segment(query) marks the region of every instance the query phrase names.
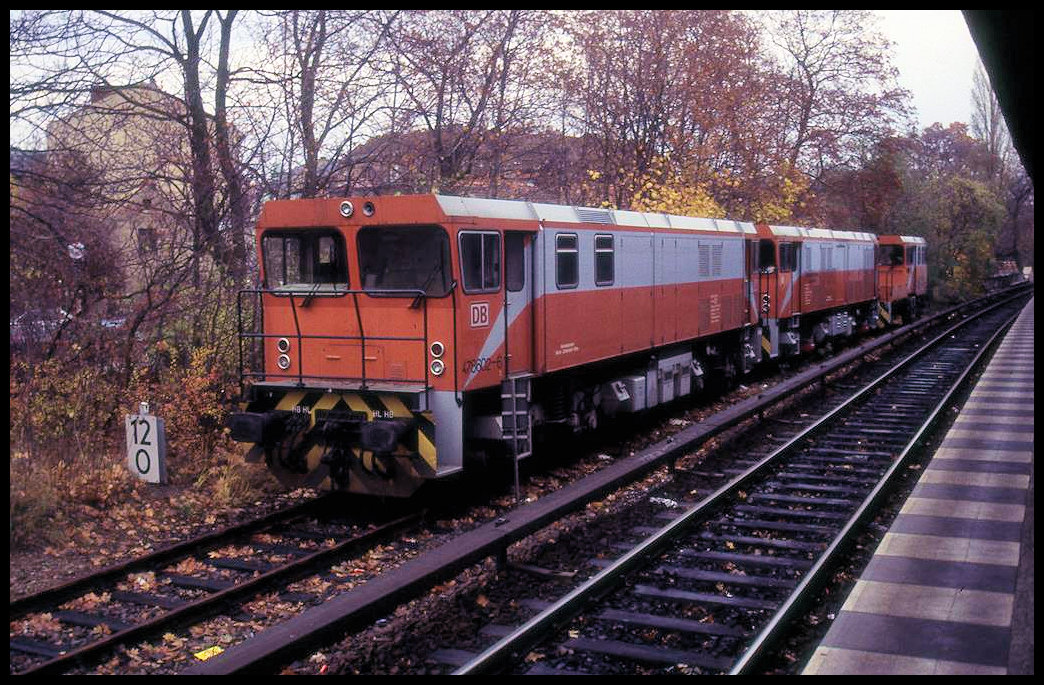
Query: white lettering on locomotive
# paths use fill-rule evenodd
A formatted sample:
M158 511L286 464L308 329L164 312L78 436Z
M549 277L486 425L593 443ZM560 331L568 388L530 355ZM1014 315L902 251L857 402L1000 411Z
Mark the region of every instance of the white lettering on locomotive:
M470 304L470 326L473 328L483 328L489 326L489 302L478 302Z

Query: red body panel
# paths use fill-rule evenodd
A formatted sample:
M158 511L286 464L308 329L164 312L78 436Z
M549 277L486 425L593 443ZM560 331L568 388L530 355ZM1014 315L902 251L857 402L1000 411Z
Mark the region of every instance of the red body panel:
M742 279L733 280L644 288L619 288L588 292L566 291L545 296L544 373L719 333L742 326L745 313Z

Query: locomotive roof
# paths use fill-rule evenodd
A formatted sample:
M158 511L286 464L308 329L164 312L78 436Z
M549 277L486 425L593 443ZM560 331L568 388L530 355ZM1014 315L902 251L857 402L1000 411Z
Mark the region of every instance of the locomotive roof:
M646 228L657 228L755 234L756 230L753 223L721 219L697 218L662 213L633 211L546 204L523 201L487 199L437 195L436 199L444 212L450 216L471 216L489 219L507 219L549 221L557 223L589 223Z
M878 237L880 243L887 245L926 245L926 241L925 238L916 236L907 236L892 234L884 234Z
M833 240L849 240L872 241L876 240L876 235L866 232L845 231L837 230L773 225L768 227L774 236L833 239Z
M594 224L649 229L685 230L740 235L754 235L831 240L845 240L875 242L879 236L865 232L761 224L725 219L700 218L655 212L644 212L540 203L516 200L507 200L441 195L414 195L414 196L374 197L373 201L380 204L392 203L392 215L381 212L382 217L393 223L414 223L418 217L405 202L423 201L426 205L434 200L444 216L526 221L561 224ZM321 198L317 199L275 200L265 202L258 226L304 226L325 225L339 220L338 207L350 203L338 198ZM904 243L924 244L924 238L905 236L891 236L891 240L900 240Z

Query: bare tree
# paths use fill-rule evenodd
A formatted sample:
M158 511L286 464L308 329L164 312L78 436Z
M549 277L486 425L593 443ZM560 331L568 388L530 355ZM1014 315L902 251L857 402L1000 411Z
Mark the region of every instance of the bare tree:
M1026 222L1024 218L1027 208L1032 208L1033 198L1033 186L1017 155L1012 154L1012 144L1003 114L984 68L979 63L973 75L972 106L970 128L971 134L985 145L985 172L987 181L1004 201L1006 210L1006 217L996 243L996 250L999 257L1015 259L1020 265L1026 263L1026 256L1019 246L1027 241L1021 234L1026 234Z
M130 374L132 357L142 350L141 336L154 340L172 335L183 352L191 345L227 342L228 332L216 330L229 318L215 313L231 309L234 286L244 280L248 261L245 234L250 217L241 136L229 117L235 102L228 97L236 77L232 45L238 12L198 12L37 11L12 14L12 23L12 125L41 150L46 163L39 167L51 180L37 184L23 205L35 205L39 217L47 206L63 203L66 215L89 215L94 222L64 222L70 244L85 244L82 273L89 273L105 251L99 241L116 256L106 263L112 275L92 286L99 315L124 317L123 373ZM90 192L60 196L58 183L74 168L91 169ZM106 229L88 236L87 225Z
M761 174L775 166L777 156L765 131L772 129L764 104L767 86L755 27L743 16L734 12L678 10L652 12L628 10L574 14L568 28L577 49L576 68L567 81L567 90L576 103L576 125L591 142L590 170L600 188L598 200L628 207L648 193L648 188L676 184L678 193L690 195L703 187L722 199L735 216L747 210L737 197L753 189Z
M490 141L494 126L505 127L510 110L507 101L509 88L513 87L512 70L520 55L513 45L532 12L519 10L406 11L400 18L389 45L387 56L388 66L395 78L400 99L397 105L399 131L405 131L418 126L425 132L430 166L423 172L425 189L436 192L453 191L461 187L472 173L481 149Z
M354 167L368 160L359 148L366 139L382 132L387 125L389 78L377 67L376 56L398 13L373 10L291 10L262 14L264 21L259 39L264 46L267 64L257 68L258 80L282 106L276 117L276 133L270 137L270 154L278 171L267 180L271 195L310 197L337 192L346 194L351 191Z
M1011 143L1002 112L984 69L980 63L973 74L972 105L970 128L971 134L985 143L989 158L986 172L989 178L996 182L1002 182L1002 177L1008 166L1011 155Z
M791 167L801 169L815 181L825 169L841 165L857 166L863 152L906 121L908 93L897 85L897 71L890 63L890 44L874 27L875 21L869 12L853 10L778 10L764 14L768 38L781 55L781 97L778 101L781 127Z

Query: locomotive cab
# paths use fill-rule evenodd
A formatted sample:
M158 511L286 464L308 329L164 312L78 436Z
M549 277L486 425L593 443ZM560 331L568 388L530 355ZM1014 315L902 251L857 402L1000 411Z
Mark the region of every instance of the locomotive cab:
M878 237L877 258L877 288L879 300L880 325L901 323L917 317L927 298L927 275L926 242L924 238L911 236L883 235Z
M286 485L336 489L397 496L408 495L426 480L460 470L459 451L446 439L445 453L439 454L434 427L440 416L449 424L459 423L452 381L446 371L454 346L453 277L449 231L435 223L352 224L343 204L335 215L329 201L268 203L257 227L257 237L262 273L261 288L240 292L240 352L253 359L252 370L241 370L246 386L242 410L229 419L233 439L253 445L247 459L263 460ZM241 321L248 302L257 313L260 333L245 332Z

